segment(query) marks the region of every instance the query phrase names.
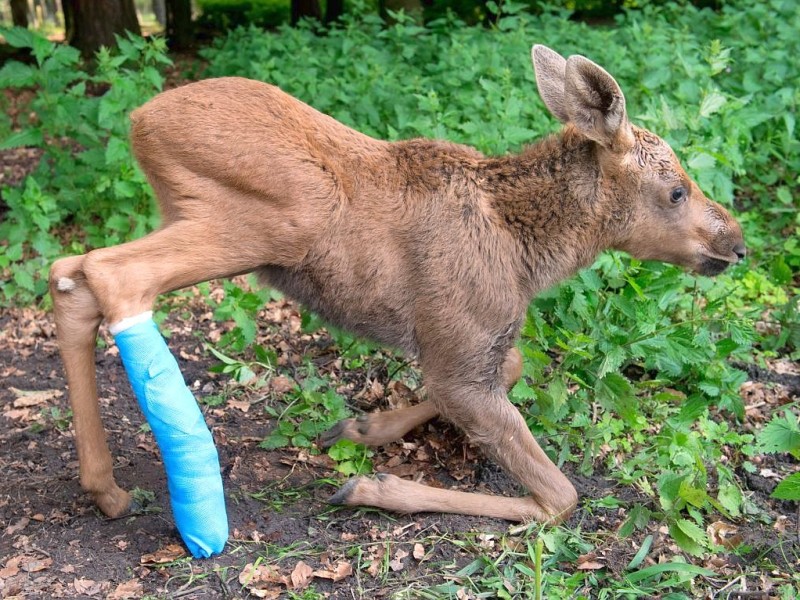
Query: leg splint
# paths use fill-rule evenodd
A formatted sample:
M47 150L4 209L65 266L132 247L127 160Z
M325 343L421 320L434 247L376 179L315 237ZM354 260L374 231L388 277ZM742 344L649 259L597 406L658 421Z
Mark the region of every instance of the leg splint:
M111 328L129 379L139 404L154 434L161 451L167 476L169 492L176 525L187 547L195 557L208 557L223 550L228 536L228 525L217 451L194 396L185 384L177 363L149 314L145 313L122 321Z

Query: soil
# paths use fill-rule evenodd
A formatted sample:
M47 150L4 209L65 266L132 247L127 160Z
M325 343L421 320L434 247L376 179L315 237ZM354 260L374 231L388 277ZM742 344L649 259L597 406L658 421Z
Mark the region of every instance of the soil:
M275 425L264 408L280 400L281 377L259 390L239 386L208 369L218 362L205 349L206 342L216 343L226 327L211 320L205 304L192 300L171 312L164 326L173 332L168 341L190 388L201 398L227 395L227 406L202 406L218 447L226 492L231 537L224 553L207 560L188 560L174 527L158 450L150 433L141 430L143 420L109 336L103 334L96 355L101 411L115 460L115 475L122 488L139 490L140 512L112 520L101 514L80 487L65 382L50 315L35 309L3 309L0 314L0 473L0 597L31 598L141 597L196 598L279 597L292 586L299 592L313 579L314 590L331 598L383 598L400 591L459 582L453 575L481 554L498 555L501 537L510 533L507 521L452 515L391 515L372 510L330 507L325 501L346 478L334 471L330 458L306 449L264 450L258 445ZM520 488L446 423L435 421L374 453L374 470L419 477L428 484L507 495L520 494ZM323 332L310 336L299 331L299 314L292 304L277 300L262 310L263 342L277 349L282 372L292 374L304 353L340 385L339 389L357 411L374 402L378 408L388 409L389 389L385 364L379 361L346 371L332 340ZM590 477L574 473L567 465L567 472L583 499L614 495L624 506L581 506L566 525L598 538L596 550L563 569L592 568L622 572L648 534L656 538L647 561L680 553L657 523L624 539L614 533L626 517L625 506L641 503L652 507L652 500L631 486L620 486L601 471ZM778 464L773 457L759 457L759 473L741 473L752 502L763 511L758 519L743 519L733 526L752 550L718 555L712 568L730 574L748 569L747 559L769 560L778 571L793 572L800 550L794 506L768 498L778 473L798 466ZM791 364L784 374L754 369L753 376L787 378L788 386L750 381L743 393L755 407L786 403L797 390ZM242 586L250 572L259 585ZM511 537L536 534L512 528ZM456 543L469 537L473 544Z

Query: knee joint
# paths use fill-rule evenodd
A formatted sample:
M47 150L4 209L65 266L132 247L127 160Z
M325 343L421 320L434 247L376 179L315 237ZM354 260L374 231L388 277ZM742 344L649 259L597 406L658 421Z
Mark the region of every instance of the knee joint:
M76 256L59 259L52 264L49 273L49 289L54 298L60 293L65 293L73 291L77 286L77 279L79 275L78 264L81 258Z

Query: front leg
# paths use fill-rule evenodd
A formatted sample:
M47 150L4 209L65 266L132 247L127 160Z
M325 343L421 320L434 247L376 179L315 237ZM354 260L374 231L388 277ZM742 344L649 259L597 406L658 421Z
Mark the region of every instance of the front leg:
M418 404L404 408L386 411L363 414L357 417L341 420L333 427L321 435L320 442L323 447L329 447L342 439L346 439L369 446L378 446L387 444L400 439L409 431L422 424L438 416L438 409L429 399Z
M470 439L483 447L488 454L529 490L530 495L522 498L510 498L438 489L388 475L380 475L375 479L361 477L351 480L329 500L335 504L374 506L388 510L406 513L415 512L442 512L497 517L515 521L535 520L542 522L557 523L567 518L573 511L577 503L577 493L574 487L542 450L532 435L520 413L509 401L504 391L490 386L433 384L429 386L432 397L443 416L464 430Z
M416 427L439 415L439 408L430 400L425 400L419 404L402 409L364 414L357 417L342 420L329 430L322 434L320 441L323 447L330 447L341 439L345 439L371 446L378 446L387 444L400 439L407 433ZM504 387L509 390L514 386L521 376L523 363L521 353L516 347L512 347L506 355L501 374Z

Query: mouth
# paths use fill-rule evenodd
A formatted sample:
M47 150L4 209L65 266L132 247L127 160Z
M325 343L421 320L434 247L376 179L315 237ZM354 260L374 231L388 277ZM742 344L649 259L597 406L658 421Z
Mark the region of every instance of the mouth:
M709 256L703 256L696 270L700 274L706 276L715 276L723 272L732 262L725 260Z

